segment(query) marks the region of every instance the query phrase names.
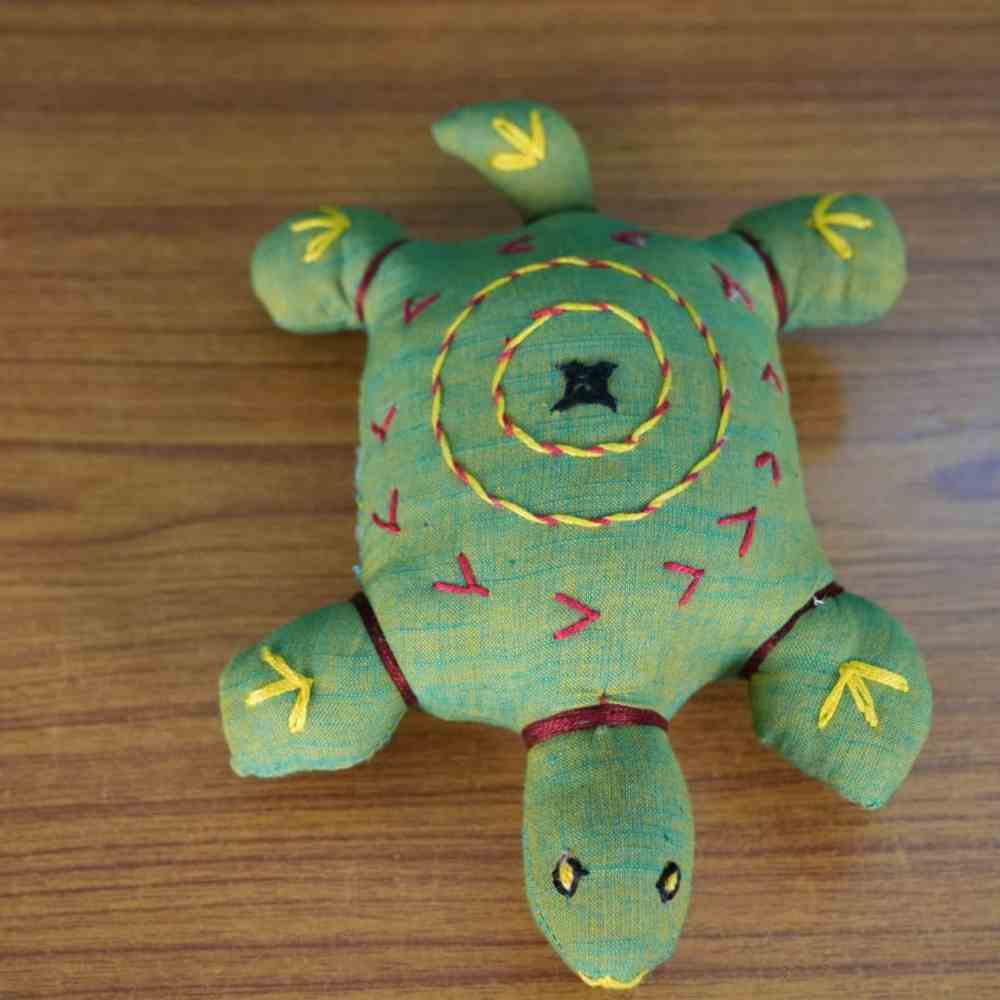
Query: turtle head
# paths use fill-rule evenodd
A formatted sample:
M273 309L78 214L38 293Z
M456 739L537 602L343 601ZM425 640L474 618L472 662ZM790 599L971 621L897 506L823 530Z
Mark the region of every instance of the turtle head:
M693 853L693 827L684 779L663 730L651 726L601 727L562 734L534 746L528 754L523 841L527 893L537 924L562 958L589 985L623 990L637 985L649 971L672 956L682 928L690 896Z

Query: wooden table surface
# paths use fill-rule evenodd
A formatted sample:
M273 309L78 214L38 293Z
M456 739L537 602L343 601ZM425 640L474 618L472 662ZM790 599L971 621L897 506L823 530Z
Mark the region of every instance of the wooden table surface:
M427 129L436 117L464 101L527 94L563 109L588 141L601 206L645 225L705 235L750 206L809 190L857 189L883 195L897 212L911 247L911 283L891 316L867 328L798 334L784 344L813 512L841 581L896 612L924 647L936 695L935 728L911 778L885 813L868 814L843 802L754 742L743 685L704 690L676 719L671 735L689 781L698 831L697 892L678 954L638 995L667 998L979 998L1000 996L1000 551L1000 11L994 2L689 3L109 3L9 1L0 6L0 620L4 642L0 750L0 998L581 998L590 995L536 932L522 891L520 821L523 751L514 734L411 714L386 752L358 770L257 783L231 774L215 706L218 673L230 655L287 619L353 591L353 464L363 336L299 339L275 332L249 291L246 259L256 238L290 211L329 201L376 205L426 236L459 239L513 224L513 211L468 168L436 151Z

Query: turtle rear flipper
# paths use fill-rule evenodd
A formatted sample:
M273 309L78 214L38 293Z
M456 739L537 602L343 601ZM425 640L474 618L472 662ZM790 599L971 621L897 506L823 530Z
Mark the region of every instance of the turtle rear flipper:
M874 604L849 592L826 598L798 618L791 630L773 647L749 680L754 725L759 738L774 748L805 773L832 785L843 797L871 809L884 806L908 774L928 734L931 719L932 697L923 661L912 639L894 618Z
M435 123L432 129L435 140L442 150L467 162L507 196L528 222L557 213L575 210L593 211L592 184L587 156L580 138L568 121L552 108L535 101L506 101L484 103L459 108Z
M235 773L268 778L305 770L339 770L367 760L390 740L408 704L386 667L363 616L370 607L363 597L323 607L279 628L271 636L237 656L224 670L219 687L222 719Z

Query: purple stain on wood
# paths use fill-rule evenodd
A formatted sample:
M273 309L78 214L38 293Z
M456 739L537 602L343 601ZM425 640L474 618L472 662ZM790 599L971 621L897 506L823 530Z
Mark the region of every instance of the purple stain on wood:
M1000 498L1000 456L991 455L980 458L967 460L935 470L931 482L937 492L950 499L963 500L987 500Z

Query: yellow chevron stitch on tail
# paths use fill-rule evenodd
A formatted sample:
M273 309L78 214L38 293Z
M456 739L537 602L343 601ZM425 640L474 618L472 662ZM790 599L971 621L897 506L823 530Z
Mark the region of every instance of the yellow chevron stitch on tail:
M490 162L495 169L501 171L520 171L534 168L546 158L546 137L539 110L531 110L529 118L531 131L530 136L516 124L501 116L495 117L491 123L494 130L518 152L502 152L493 156Z

